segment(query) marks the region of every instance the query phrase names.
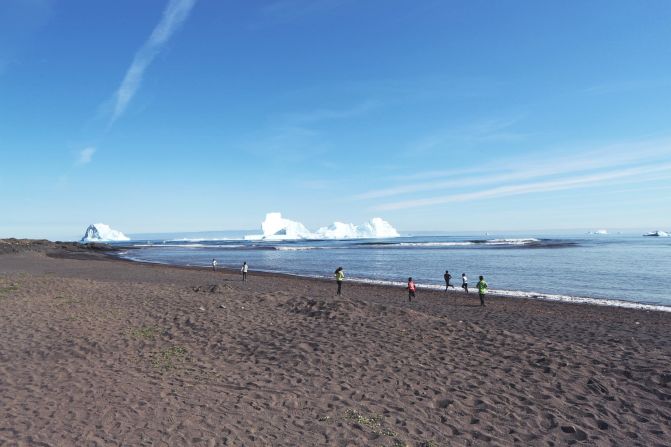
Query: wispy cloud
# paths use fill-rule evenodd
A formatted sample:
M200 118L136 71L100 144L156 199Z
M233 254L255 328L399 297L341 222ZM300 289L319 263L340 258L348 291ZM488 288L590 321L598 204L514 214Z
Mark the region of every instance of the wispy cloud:
M321 121L345 119L353 118L364 115L382 104L378 101L372 100L366 100L347 108L338 109L334 108L321 108L307 112L293 113L287 113L282 117L289 122L307 124Z
M89 164L92 160L93 156L96 152L96 148L91 146L83 149L78 153L77 160L77 164L80 165L84 165Z
M484 164L467 172L461 170L445 170L442 177L439 171L428 171L429 177L422 182L407 182L367 191L354 196L355 200L372 200L377 202L372 208L376 210L395 210L439 205L454 202L472 201L492 198L588 187L593 185L639 183L666 180L671 177L671 138L650 138L639 140L598 146L587 151L585 147L557 148L552 151L538 151L534 155L498 160L492 165ZM379 203L379 199L397 197L396 201L388 203ZM425 196L428 191L433 191L433 197Z
M437 131L425 136L409 145L409 151L414 154L430 152L435 149L440 149L451 144L468 144L488 142L517 141L523 139L528 135L510 129L522 119L519 115L514 117L498 118L483 121L459 128L450 128Z
M582 90L582 92L591 95L603 95L608 94L629 92L633 91L663 87L667 86L671 84L671 80L653 80L648 79L644 80L635 80L621 81L607 82L600 84L591 86Z
M462 188L473 186L529 180L544 177L563 176L644 164L657 160L667 160L671 149L671 140L661 139L609 145L585 151L573 150L569 152L564 150L554 155L545 153L540 157L527 156L523 159L498 159L495 166L483 165L477 168L465 170L461 168L457 171L447 169L442 171L429 171L415 175L411 179L425 178L432 180L407 184L408 177L403 179L405 184L367 191L354 196L357 200L365 200L404 195L419 192L445 190L452 188Z
M597 184L603 184L610 181L630 177L638 177L644 179L649 175L662 173L671 174L671 163L617 170L605 173L580 176L557 180L553 180L522 184L502 186L479 191L414 200L408 200L385 204L375 207L376 210L397 210L459 202L487 199L510 196L581 188ZM656 175L655 180L661 178Z
M137 52L121 84L115 93L112 123L118 119L124 112L141 84L145 71L160 52L170 37L188 17L197 0L169 0L160 21L152 32L149 38Z

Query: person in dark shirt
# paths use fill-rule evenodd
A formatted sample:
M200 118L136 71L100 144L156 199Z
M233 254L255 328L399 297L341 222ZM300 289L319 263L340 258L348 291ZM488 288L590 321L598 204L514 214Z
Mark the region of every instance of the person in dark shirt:
M454 290L454 286L450 283L452 277L450 273L446 269L444 276L445 284L445 292L447 292L449 287L452 287Z

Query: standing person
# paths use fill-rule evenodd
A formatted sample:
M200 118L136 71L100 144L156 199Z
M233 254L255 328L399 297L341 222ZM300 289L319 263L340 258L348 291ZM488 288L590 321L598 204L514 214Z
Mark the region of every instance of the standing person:
M468 295L469 292L468 285L468 279L465 273L462 273L462 287Z
M242 280L246 282L247 280L248 265L245 260L241 268L242 278Z
M416 289L416 286L412 278L413 277L409 277L407 286L408 292L408 300L410 303L415 296Z
M450 273L449 275L449 271L446 270L444 276L445 284L446 284L445 288L445 292L447 292L449 287L452 287L454 290L454 286L450 283L452 277Z
M213 258L212 261L212 270L215 271L216 271L217 263L216 259Z
M479 276L479 281L477 284L478 291L481 304L481 308L485 306L484 298L486 293L487 293L488 288L488 284L484 281L484 277L483 276Z
M345 277L344 272L342 267L338 267L335 271L335 276L337 284L337 290L336 295L341 295L341 291L342 283Z

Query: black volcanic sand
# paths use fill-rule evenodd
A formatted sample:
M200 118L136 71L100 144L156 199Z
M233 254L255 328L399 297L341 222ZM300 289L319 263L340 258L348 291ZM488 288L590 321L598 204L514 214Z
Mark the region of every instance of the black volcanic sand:
M416 302L409 304L404 289L344 282L344 296L336 298L332 282L250 272L249 282L242 283L238 272L218 272L115 261L83 246L72 247L42 242L43 247L18 248L17 242L2 242L8 248L0 260L0 445L103 446L130 445L177 446L277 446L476 446L518 445L671 446L671 313L490 297L486 308L479 308L477 296L419 291Z

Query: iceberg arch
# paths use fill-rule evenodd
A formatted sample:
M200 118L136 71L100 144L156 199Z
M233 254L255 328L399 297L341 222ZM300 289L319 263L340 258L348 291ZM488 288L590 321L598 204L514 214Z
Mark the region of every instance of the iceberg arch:
M88 226L83 237L82 236L81 242L105 242L124 241L128 241L131 239L121 232L113 229L108 225L101 223L96 223Z

